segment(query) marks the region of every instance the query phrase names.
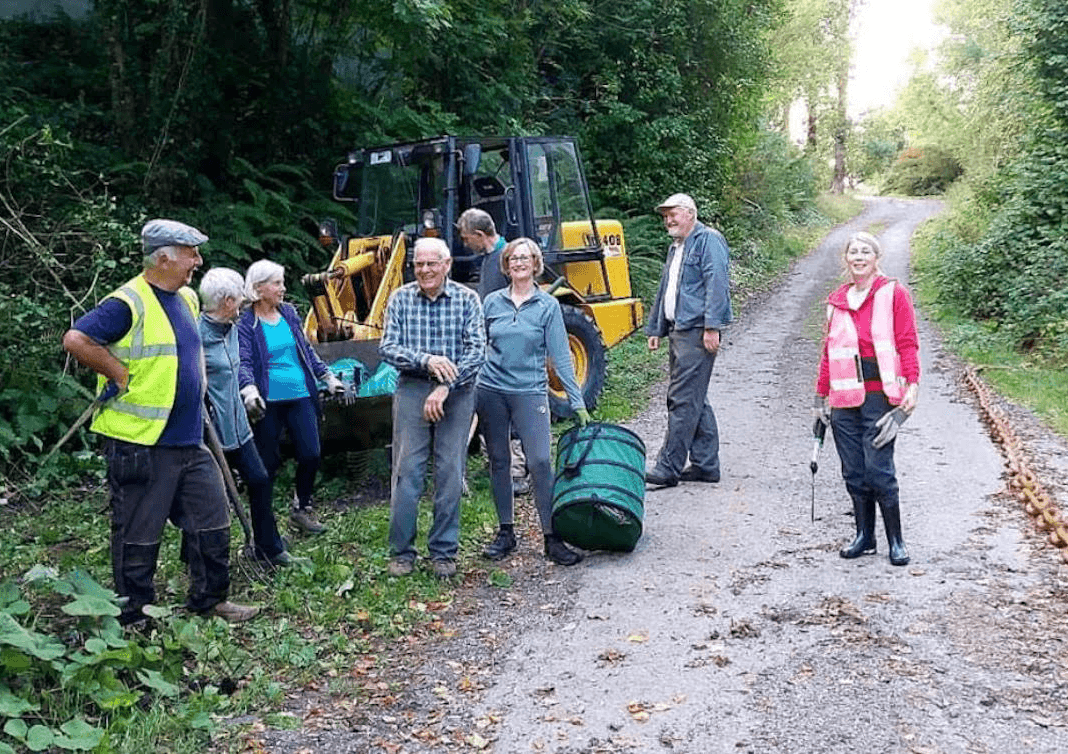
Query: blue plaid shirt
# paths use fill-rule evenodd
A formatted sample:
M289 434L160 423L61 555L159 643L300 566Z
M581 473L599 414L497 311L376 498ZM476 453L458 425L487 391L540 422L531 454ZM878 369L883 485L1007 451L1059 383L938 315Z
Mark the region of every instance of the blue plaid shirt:
M392 294L387 307L384 333L379 345L379 356L402 373L430 378L426 365L430 357L436 355L446 356L457 366L458 378L447 386L451 389L473 383L484 361L486 343L482 309L477 293L447 278L440 293L433 301L424 295L416 281L403 285Z

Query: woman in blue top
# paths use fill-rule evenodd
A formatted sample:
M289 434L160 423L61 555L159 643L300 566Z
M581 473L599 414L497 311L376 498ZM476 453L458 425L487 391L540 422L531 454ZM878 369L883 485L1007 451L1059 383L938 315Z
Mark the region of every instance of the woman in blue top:
M489 559L500 560L516 549L513 490L510 469L510 427L520 438L533 482L535 500L544 537L544 552L552 561L566 566L579 562L582 556L567 547L552 530L551 517L553 477L550 454L551 445L550 416L547 392L546 358L551 358L555 371L564 385L571 406L583 426L590 420L576 380L560 305L554 297L540 289L536 281L543 268L542 251L532 239L518 238L507 244L501 255L501 267L511 284L488 295L483 303L487 334L486 360L479 375L476 407L485 438L490 467L491 485L500 525L498 535L482 554Z
M260 260L250 265L245 278L245 295L253 304L241 316L238 323L241 366L239 372L242 398L250 417L257 422L253 430L258 451L265 465L272 484L281 463L280 442L282 430L287 428L297 461L296 484L296 504L290 519L299 528L309 533L318 534L326 530L311 511L311 496L320 459L320 446L318 428L319 405L316 378L323 380L331 393L343 390L343 386L314 352L304 335L296 308L285 302L284 267L268 260Z

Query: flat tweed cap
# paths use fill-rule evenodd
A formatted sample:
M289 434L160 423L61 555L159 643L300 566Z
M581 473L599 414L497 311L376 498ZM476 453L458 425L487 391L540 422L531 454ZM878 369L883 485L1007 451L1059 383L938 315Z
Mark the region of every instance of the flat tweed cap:
M144 225L141 231L142 241L145 249L149 250L167 246L187 246L196 247L208 241L208 236L191 226L174 220L164 219L153 219Z

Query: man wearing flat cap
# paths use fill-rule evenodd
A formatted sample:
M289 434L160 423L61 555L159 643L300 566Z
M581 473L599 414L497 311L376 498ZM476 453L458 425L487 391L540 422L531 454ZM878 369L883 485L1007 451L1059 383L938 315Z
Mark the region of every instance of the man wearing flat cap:
M709 383L722 332L732 320L728 273L729 249L723 234L698 222L695 202L688 194L673 194L656 208L672 241L667 251L666 262L645 329L650 350L658 350L661 338L667 337L669 342L668 425L664 442L654 468L646 474L646 482L652 486L669 487L684 481L715 483L720 479L718 426L708 396Z
M144 255L144 271L110 294L97 307L80 317L63 337L63 347L81 363L97 372L100 405L90 429L104 437L111 497L111 552L116 592L126 599L120 621L127 625L145 620L142 608L155 602L154 577L163 528L168 518L183 531L190 579L187 607L194 612L215 615L236 623L253 617L259 609L229 602L229 517L221 472L203 442L205 379L203 353L196 321L199 307L197 297L189 285L194 271L204 263L198 248L209 239L197 229L173 220L157 219L146 223L141 232Z

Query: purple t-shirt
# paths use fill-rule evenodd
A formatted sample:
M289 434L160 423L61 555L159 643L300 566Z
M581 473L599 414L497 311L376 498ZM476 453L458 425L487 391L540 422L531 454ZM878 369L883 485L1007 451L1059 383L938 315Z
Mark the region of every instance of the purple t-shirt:
M201 342L196 323L187 303L179 293L166 291L151 285L175 333L178 361L177 392L167 423L157 444L161 446L193 446L201 444L203 437L203 423L202 404L203 388L200 361ZM120 340L132 327L132 313L127 303L115 298L109 298L74 322L73 328L105 346Z

